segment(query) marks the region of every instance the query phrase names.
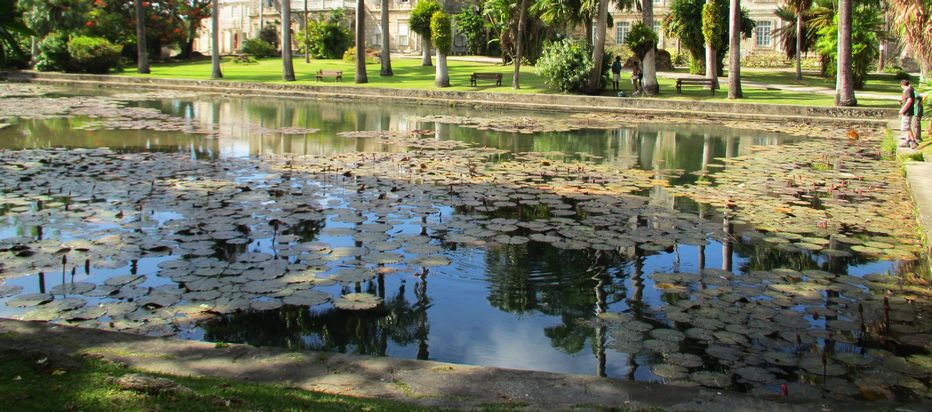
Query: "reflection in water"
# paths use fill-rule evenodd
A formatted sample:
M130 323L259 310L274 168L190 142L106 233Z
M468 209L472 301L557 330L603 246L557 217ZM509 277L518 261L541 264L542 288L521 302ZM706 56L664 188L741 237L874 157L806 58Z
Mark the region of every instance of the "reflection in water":
M666 328L673 317L697 295L700 301L722 295L721 282L703 277L704 269L717 268L740 276L776 268L826 270L837 276L889 270L890 262L873 262L859 254L848 257L781 251L756 238L742 237L748 226L709 207L673 196L658 185L643 193L649 205L671 216L684 211L698 214L698 221L716 226L711 240L661 245L637 238L629 245L599 249L569 250L538 242L467 247L448 242L440 245L455 264L435 269L415 265L379 274L372 280L330 287L334 295L351 292L373 293L385 302L375 310L357 311L287 305L274 310L233 312L200 325L204 339L260 345L473 363L660 381L652 369L668 353L617 349L615 332L601 319L622 312L640 322L645 331ZM17 120L12 127L0 131L0 148L108 146L116 150L185 153L196 159L259 157L269 154L329 155L341 152L399 150L374 140L337 137L344 131L433 129L433 139L461 141L518 152L539 152L556 161L592 160L624 168L652 170L651 174L674 185L695 182L715 172L720 159L749 154L755 145L784 144L798 139L769 134L699 126L642 125L610 131L592 130L527 135L484 131L447 124L416 121L417 116L442 114L445 109L321 102L213 97L195 100L168 100L139 103L183 118L219 136L210 138L170 132L101 130L92 132L73 130L88 119ZM282 232L274 221L261 222L275 227L270 237L248 244L211 240L214 256L232 263L246 253L261 250L274 256L268 265L297 263L293 255L277 253L276 238L290 235L296 242L331 241L320 235L328 224L324 218L300 221ZM484 213L488 217L528 221L544 217L547 209L521 205ZM718 361L702 355L708 344L689 341L673 346L657 338L652 343L670 351L700 354L706 366L722 369ZM699 276L697 291L654 280L652 274L674 272ZM815 306L828 310L819 322L838 321L839 294L829 289ZM635 234L644 228L663 229L660 217L635 216L618 225ZM423 216L418 221L399 224L417 234L437 240L435 222ZM40 228L16 225L14 230L4 228L3 238L15 236L48 237ZM266 131L283 128L312 128L321 130L308 136ZM838 338L827 333L820 348L828 354L839 349ZM126 268L131 273L155 273L135 259ZM359 229L370 216L357 208L351 228ZM38 273L38 292L46 292L46 274ZM455 109L457 115L491 116L487 113ZM454 215L476 214L475 208L455 208ZM194 237L202 234L195 227L176 234ZM379 222L392 219L383 212L371 212ZM578 201L567 196L561 200L579 210ZM768 296L735 297L743 303ZM348 244L360 248L367 245L356 238ZM520 229L512 234L527 236L530 230ZM242 224L234 229L244 233L250 229Z

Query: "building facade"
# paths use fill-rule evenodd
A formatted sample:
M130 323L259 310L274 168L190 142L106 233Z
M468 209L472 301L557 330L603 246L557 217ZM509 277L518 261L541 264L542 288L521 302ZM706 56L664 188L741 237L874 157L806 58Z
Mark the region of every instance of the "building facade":
M264 24L280 24L281 0L220 0L220 54L236 53L243 40L257 37ZM752 37L742 41L742 56L752 53L784 52L776 32L784 23L773 14L780 4L780 0L742 0L742 7L747 8L757 25ZM388 0L390 48L393 52L418 52L421 48L420 38L411 30L409 25L410 13L417 0ZM356 2L351 0L291 0L292 30L303 29L306 8L307 18L324 19L333 9L341 9L345 12L350 30L354 30ZM622 43L633 25L640 20L640 12L619 12L613 3L609 8L615 25L606 32L607 46ZM377 0L366 0L364 6L367 46L374 48L381 48L381 2ZM678 41L664 36L659 26L668 13L671 0L653 0L654 10L654 28L660 38L660 47L672 52L678 48ZM194 49L206 54L210 52L210 19L205 19ZM457 13L463 5L474 3L468 0L447 0L445 7L448 12ZM455 33L453 48L455 54L465 52L465 37Z

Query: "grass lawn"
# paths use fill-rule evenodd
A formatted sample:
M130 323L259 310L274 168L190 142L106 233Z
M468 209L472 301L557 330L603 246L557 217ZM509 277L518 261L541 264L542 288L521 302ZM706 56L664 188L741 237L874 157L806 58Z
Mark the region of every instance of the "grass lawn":
M0 351L0 397L5 411L114 411L131 410L188 412L193 411L367 411L409 411L424 410L396 402L324 394L274 385L246 383L223 379L179 377L150 374L145 376L168 378L187 390L146 393L123 389L115 380L126 374L135 372L113 363L88 357L54 358L8 350Z
M367 65L368 84L354 84L355 64L337 60L313 60L307 64L299 56L294 63L297 80L294 84L320 84L313 75L319 70L342 70L345 76L342 85L349 86L436 90L434 83L435 68L420 66L420 59L395 57L392 61L394 77L379 77L379 64ZM527 66L522 68L521 89L515 90L510 87L513 67L493 63L473 62L450 60L448 66L452 86L446 90L505 92L510 93L559 93L544 84L544 79L537 75L534 67ZM283 83L281 76L282 65L279 58L263 59L254 64L236 64L224 57L221 67L226 81ZM826 106L832 106L833 95L744 87L745 98L740 102ZM209 79L211 71L209 59L199 61L152 64L150 77L194 79ZM724 90L720 91L713 97L705 90L698 87L685 87L682 95L675 94L675 79L659 78L662 93L660 97L681 100L696 100L720 102L730 102ZM832 81L813 76L806 76L802 83L796 83L792 73L779 71L767 72L748 70L742 77L750 82L830 86ZM880 93L898 93L898 87L891 75L872 75L866 91ZM497 87L487 81L479 81L479 87L469 87L469 78L472 72L498 72L503 74L503 86ZM896 107L896 101L873 99L859 99L859 105L873 107ZM622 74L622 89L630 89L630 81L627 73ZM128 76L147 76L136 73L135 68L128 68L121 74ZM616 93L607 89L602 95L611 96ZM324 83L333 84L333 79L327 79Z

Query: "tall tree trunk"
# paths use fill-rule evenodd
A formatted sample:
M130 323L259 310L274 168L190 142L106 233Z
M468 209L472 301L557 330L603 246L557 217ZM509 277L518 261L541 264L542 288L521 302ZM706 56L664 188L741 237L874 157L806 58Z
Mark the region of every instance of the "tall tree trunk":
M656 46L646 53L642 61L642 89L645 94L649 96L653 96L659 94L659 85L657 79L655 54ZM642 2L642 23L653 30L653 0L646 0Z
M528 0L521 0L520 3L518 26L516 41L516 56L514 64L514 69L512 85L512 89L520 89L520 67L523 56L523 40L526 30L526 17L528 5Z
M431 44L431 40L429 36L421 36L422 40L422 66L432 66L431 58L430 54Z
M930 72L930 64L926 61L920 58L919 60L920 72L920 82L924 83L928 81L930 77L929 78Z
M149 74L150 70L148 60L146 43L145 14L142 3L142 0L134 0L136 21L137 49L137 69L138 73Z
M219 39L219 19L220 9L218 0L214 0L212 5L211 28L211 41L212 79L219 79L223 77L220 66Z
M838 48L836 78L836 85L835 106L855 106L857 103L854 93L853 84L853 75L851 70L852 36L852 22L851 17L852 5L851 0L839 0L838 7Z
M381 24L381 33L382 43L380 60L381 65L380 76L393 76L393 71L391 66L390 51L389 18L389 0L381 0L381 14L380 18Z
M37 57L39 53L37 40L36 36L30 36L30 59L29 64L30 68L35 68L37 61Z
M711 43L707 41L705 48L705 70L706 78L712 81L713 86L711 87L718 88L719 86L718 79L717 56L717 52ZM711 0L705 0L706 5L711 2ZM723 1L725 0L718 0Z
M883 31L880 37L879 51L880 49L879 57L878 72L883 72L886 65L886 56L888 44L886 37L890 30L888 4L887 2L882 2L883 24L882 29Z
M804 33L804 23L803 14L804 12L801 7L797 3L796 42L796 80L802 80L801 63L802 48Z
M310 56L309 49L310 43L308 33L309 35L308 22L309 17L308 4L308 0L304 0L304 9L303 24L304 36L303 34L304 42L304 48L305 62L310 64Z
M447 56L438 47L436 52L437 54L437 63L435 73L435 83L437 87L449 87L450 85L448 69L447 64Z
M359 84L368 82L366 70L366 50L365 27L365 5L364 0L356 0L356 20L355 41L356 45L355 50L356 64L355 83Z
M740 0L730 0L729 25L729 38L730 42L729 47L730 52L729 65L729 81L728 98L733 99L742 98L740 66L740 47L741 23Z
M597 20L595 28L595 36L592 54L593 68L589 80L589 88L592 93L596 93L601 90L602 70L607 20L607 9L609 0L599 0L598 5L598 9Z
M295 81L295 76L292 58L291 27L291 21L290 0L281 0L281 22L282 26L281 43L281 50L283 65L283 81Z

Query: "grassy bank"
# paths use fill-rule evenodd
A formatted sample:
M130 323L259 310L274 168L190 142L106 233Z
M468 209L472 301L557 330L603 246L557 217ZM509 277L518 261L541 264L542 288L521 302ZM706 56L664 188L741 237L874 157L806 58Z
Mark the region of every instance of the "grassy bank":
M299 411L303 410L326 411L413 411L422 410L401 403L324 394L274 385L244 383L225 379L179 377L151 374L143 376L165 378L172 387L157 389L152 385L127 389L126 376L135 372L111 362L84 356L56 357L5 350L0 352L0 396L5 411L61 411L65 410L102 411L144 410L151 411Z
M344 79L341 85L350 86L434 90L435 67L420 66L420 59L406 58L395 58L392 62L394 77L380 77L378 64L367 65L368 83L358 85L354 83L355 64L338 60L312 60L309 64L297 57L294 64L297 80L294 84L319 84L314 75L319 70L342 70ZM511 88L513 67L494 63L452 60L448 61L451 86L445 90L466 91L487 91L507 93L558 93L547 86L531 65L523 67L521 78L521 89L515 90ZM746 97L739 102L822 106L833 106L833 95L772 89L746 86L742 89ZM263 59L251 64L234 64L230 58L224 58L222 65L224 80L246 82L258 82L281 83L282 61L277 58ZM121 75L205 80L210 78L211 69L209 60L152 64L150 75L139 75L133 68L129 68ZM683 88L683 94L675 93L675 79L662 77L658 79L662 93L660 97L681 100L728 102L727 93L723 89L711 97L706 89L695 86ZM777 71L759 72L749 70L742 78L747 82L773 83L807 86L825 86L829 80L810 75L805 77L803 82L798 84L792 78L792 74ZM889 83L895 86L892 75L871 75L866 92L889 94L893 92ZM472 72L503 73L503 85L498 87L489 81L480 81L478 87L470 87L469 78ZM858 104L868 107L896 107L896 101L861 98ZM626 91L631 87L629 73L623 73L621 84ZM607 89L603 94L611 97L617 93ZM334 80L329 78L323 83L334 84Z

